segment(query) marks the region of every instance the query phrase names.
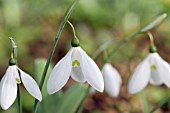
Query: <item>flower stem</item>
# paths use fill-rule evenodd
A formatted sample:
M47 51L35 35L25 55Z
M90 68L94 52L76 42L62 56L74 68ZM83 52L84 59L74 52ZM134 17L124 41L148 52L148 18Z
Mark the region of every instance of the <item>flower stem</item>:
M80 0L75 0L72 4L68 9L65 14L59 27L59 29L56 36L51 50L49 56L47 60L47 62L44 69L41 80L39 87L40 87L40 90L42 90L43 86L46 76L50 63L52 59L52 57L54 53L54 51L56 47L62 31L63 30L66 23L72 11L78 2ZM40 102L36 99L35 99L33 111L33 113L36 113L37 111L38 102Z
M19 113L22 113L22 102L21 97L20 86L21 85L17 84L17 90L18 88L17 92L18 102L18 107Z
M70 21L68 20L67 19L67 24L68 22L71 27L73 32L74 38L78 37L76 35L76 33L74 27Z
M154 44L154 39L152 34L150 33L152 32L147 32L148 35L150 39L151 44L155 45Z
M11 41L12 49L12 51L11 58L15 59L16 65L18 64L17 61L17 47L15 42L13 38L11 37L9 37ZM22 102L21 95L20 86L21 85L17 84L17 93L18 105L18 109L19 113L22 113Z
M140 94L141 99L143 106L143 112L145 113L149 113L149 104L146 96L145 91L141 91Z

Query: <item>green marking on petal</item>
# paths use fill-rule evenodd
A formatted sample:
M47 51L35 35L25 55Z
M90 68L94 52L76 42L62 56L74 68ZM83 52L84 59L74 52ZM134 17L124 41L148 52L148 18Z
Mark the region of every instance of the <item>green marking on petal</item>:
M151 70L156 70L156 66L154 65L152 65L150 66Z
M80 62L78 60L74 60L72 63L72 66L76 66L74 65L80 66Z
M15 78L16 82L19 83L20 83L20 79L19 78Z

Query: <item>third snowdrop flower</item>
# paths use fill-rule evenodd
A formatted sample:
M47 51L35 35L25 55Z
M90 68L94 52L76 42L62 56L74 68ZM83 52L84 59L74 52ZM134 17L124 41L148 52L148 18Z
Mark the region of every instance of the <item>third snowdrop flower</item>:
M1 81L0 86L0 103L1 107L5 110L9 108L14 102L16 98L17 92L17 84L20 84L22 82L25 87L30 94L34 97L40 101L42 100L42 96L39 88L37 84L33 78L29 75L23 71L15 65L15 61L14 59L10 59L9 65L10 65L7 69L7 70Z
M94 61L80 48L78 39L76 38L75 37L72 41L72 47L66 55L57 63L52 71L47 84L47 90L49 94L52 94L56 92L62 88L65 85L69 78L71 73L71 77L76 81L79 82L83 82L87 81L93 88L101 92L103 92L104 86L103 78L101 73L98 67Z
M136 93L140 91L145 88L148 83L149 82L154 85L160 85L164 83L166 86L170 88L170 66L166 61L162 59L156 51L156 48L153 43L150 48L150 52L148 56L144 59L144 61L139 64L135 70L129 82L128 87L128 91L132 94Z
M102 70L102 72L104 79L105 86L104 87L106 88L104 88L106 92L110 95L114 97L118 97L120 90L122 82L119 72L113 67L112 66L111 64L105 64Z

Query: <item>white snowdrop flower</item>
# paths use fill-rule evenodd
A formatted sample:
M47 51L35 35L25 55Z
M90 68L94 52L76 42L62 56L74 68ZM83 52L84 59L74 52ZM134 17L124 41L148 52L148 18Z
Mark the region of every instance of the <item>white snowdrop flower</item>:
M119 95L122 82L122 80L118 71L110 64L105 64L102 70L102 72L104 80L105 86L104 88L107 93L111 96L114 97L118 97Z
M52 71L47 84L47 90L49 94L52 94L58 91L65 85L68 80L70 76L76 81L79 82L83 82L87 81L92 87L100 92L103 92L104 88L104 83L102 75L98 67L94 61L80 48L78 39L76 38L75 37L72 41L72 47L66 55L57 63Z
M128 89L129 93L133 94L138 92L145 88L149 81L152 85L160 85L164 83L166 86L170 88L170 66L166 61L161 58L157 52L151 52L144 60L144 61L139 64L135 70L128 84Z
M39 88L37 84L33 78L29 75L16 66L14 62L12 63L11 63L2 79L0 85L0 103L1 107L5 110L9 108L14 102L16 98L17 94L17 84L20 84L22 82L28 92L34 97L40 101L42 100L42 96Z

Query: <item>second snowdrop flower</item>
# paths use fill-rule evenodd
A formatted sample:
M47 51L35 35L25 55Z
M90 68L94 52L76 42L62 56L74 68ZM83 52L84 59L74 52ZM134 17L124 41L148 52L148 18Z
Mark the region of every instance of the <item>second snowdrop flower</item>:
M16 66L15 60L12 57L9 62L9 67L8 67L6 72L1 81L0 86L0 101L1 107L5 110L9 108L14 102L16 98L17 92L17 84L20 84L22 82L28 92L34 97L40 101L42 100L42 96L38 86L34 79L29 75Z
M145 88L148 83L149 82L154 85L160 85L164 83L166 86L170 88L170 67L169 63L168 63L160 57L158 53L156 52L156 48L153 43L152 43L150 47L150 52L148 56L144 59L144 61L139 64L135 70L129 82L128 87L128 91L132 94L136 93L140 91ZM153 42L153 40L150 41Z
M104 78L105 88L104 88L106 92L110 95L114 97L118 97L118 95L119 95L122 82L119 72L110 64L105 64L102 70L102 73Z
M100 92L103 92L104 88L104 83L102 75L96 63L81 49L79 45L79 41L76 37L75 35L75 31L73 30L74 31L74 35L75 37L73 38L71 43L72 47L66 55L57 63L52 71L47 84L47 90L49 94L52 94L58 91L65 85L68 80L70 76L76 81L79 82L83 82L87 81L92 87ZM73 26L72 27L73 29Z

